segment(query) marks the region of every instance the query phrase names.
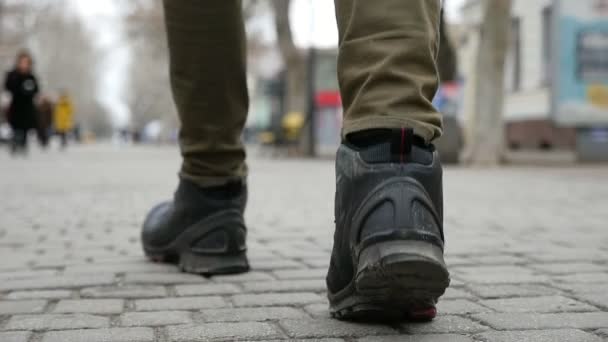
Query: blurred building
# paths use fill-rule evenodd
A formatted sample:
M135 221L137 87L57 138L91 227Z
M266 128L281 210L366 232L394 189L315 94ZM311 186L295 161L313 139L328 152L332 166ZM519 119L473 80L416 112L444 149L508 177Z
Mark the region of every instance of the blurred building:
M553 43L556 33L553 26L554 0L514 0L511 24L511 44L507 58L505 81L506 90L504 119L508 146L513 149L574 149L576 142L576 128L556 125L552 117L552 104L551 91L554 73ZM479 29L483 14L483 0L468 0L462 8L463 23L458 27L456 38L459 53L460 69L466 85L466 94L463 108L465 117L472 112L474 94L472 90L474 85L477 51L480 33Z

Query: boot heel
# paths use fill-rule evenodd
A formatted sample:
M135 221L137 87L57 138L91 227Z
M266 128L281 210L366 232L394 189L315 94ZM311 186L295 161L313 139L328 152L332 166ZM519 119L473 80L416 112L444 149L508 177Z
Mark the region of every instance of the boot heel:
M450 282L448 273L441 248L427 242L408 240L397 240L377 243L367 247L360 253L357 271L354 284L354 293L331 305L330 310L333 317L344 319L383 321L407 319L415 321L430 321L435 317L436 313L435 305L439 297L443 295Z
M375 296L393 296L400 297L420 294L424 296L433 297L435 301L444 293L450 282L448 273L441 248L427 242L407 240L398 240L378 243L367 247L360 254L355 284L359 293Z

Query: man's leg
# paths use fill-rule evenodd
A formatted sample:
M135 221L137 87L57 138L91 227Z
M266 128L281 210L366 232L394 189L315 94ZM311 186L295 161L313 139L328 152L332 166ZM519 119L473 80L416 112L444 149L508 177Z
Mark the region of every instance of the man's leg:
M183 158L181 177L202 186L223 185L230 181L243 179L246 175L245 152L241 139L241 135L246 119L248 108L248 97L246 81L246 64L245 35L240 0L219 1L180 0L164 0L170 56L171 84L181 123L179 140Z
M430 104L438 85L436 61L439 39L440 0L383 0L381 5L370 0L336 0L336 9L340 36L338 70L344 109L343 143L337 153L336 228L333 252L327 279L331 313L337 318L391 318L432 319L435 315L435 303L449 285L449 275L443 259L442 194L441 168L437 154L430 142L441 134L441 116Z
M429 142L441 134L441 116L431 104L438 85L438 73L436 63L439 39L440 0L386 0L379 4L362 0L336 0L336 11L340 36L338 73L345 111L343 135L355 132L377 128L396 128L409 127L414 129L414 133Z
M145 252L151 259L177 263L186 272L211 274L240 272L248 269L245 253L245 226L243 220L243 213L246 201L246 178L245 152L241 140L241 132L245 123L248 107L248 98L246 82L245 34L240 1L164 0L170 57L171 84L181 123L179 142L183 158L179 185L172 202L164 203L152 209L144 223L142 238Z

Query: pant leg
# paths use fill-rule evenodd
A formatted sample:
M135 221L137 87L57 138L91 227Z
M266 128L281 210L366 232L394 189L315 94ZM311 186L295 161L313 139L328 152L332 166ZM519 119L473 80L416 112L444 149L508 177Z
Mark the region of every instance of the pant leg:
M60 137L61 146L64 150L67 146L67 141L68 135L67 137L67 132L63 132L59 133Z
M17 152L21 149L23 145L24 133L22 129L13 128L11 143L11 152L13 153Z
M436 62L439 43L440 0L384 0L380 1L360 0L335 0L339 34L338 76L344 107L344 118L343 135L366 129L411 127L420 136L429 141L441 135L441 116L431 104L438 85L438 72Z
M180 176L203 186L221 185L232 180L242 179L246 176L245 151L240 137L246 120L249 102L246 81L246 40L240 0L203 1L199 0L164 0L164 4L170 56L170 70L172 90L181 123L179 142L183 158Z

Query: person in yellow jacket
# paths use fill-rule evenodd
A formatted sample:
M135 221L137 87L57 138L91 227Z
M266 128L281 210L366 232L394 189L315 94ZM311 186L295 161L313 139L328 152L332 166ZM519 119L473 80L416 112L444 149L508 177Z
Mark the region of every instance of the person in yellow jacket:
M73 129L73 105L68 93L64 91L60 96L56 104L54 112L54 125L56 133L61 137L61 145L63 148L67 147L67 136L69 132Z

